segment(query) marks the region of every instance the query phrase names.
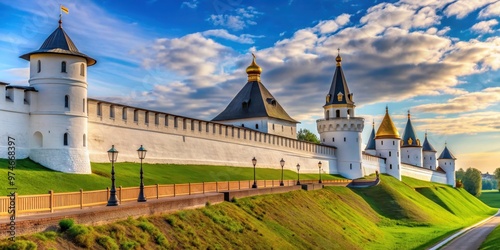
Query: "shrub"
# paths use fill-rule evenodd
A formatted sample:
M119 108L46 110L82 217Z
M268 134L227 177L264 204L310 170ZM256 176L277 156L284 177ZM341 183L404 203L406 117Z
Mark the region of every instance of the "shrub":
M134 241L124 241L126 242L121 243L120 248L121 249L127 250L134 249L139 246L141 245L138 242Z
M0 246L2 249L11 250L35 250L37 249L37 245L34 242L26 240L16 240L14 243L7 246Z
M456 188L463 188L463 184L461 180L456 180Z
M59 226L62 232L64 232L70 228L74 225L74 220L70 218L66 218L68 219L63 219L59 221Z
M107 236L101 236L97 238L97 243L102 246L106 249L111 249L116 250L114 249L119 249L118 245L116 243L111 237Z
M205 205L207 207L209 207L211 204L208 200Z
M138 227L147 232L154 237L155 243L159 245L164 247L168 247L169 244L168 241L161 231L157 228L150 222L146 220L142 221L138 224Z
M95 240L95 236L93 232L87 227L83 225L73 225L67 232L71 239L72 238L74 242L83 247L89 248L90 247L94 244Z

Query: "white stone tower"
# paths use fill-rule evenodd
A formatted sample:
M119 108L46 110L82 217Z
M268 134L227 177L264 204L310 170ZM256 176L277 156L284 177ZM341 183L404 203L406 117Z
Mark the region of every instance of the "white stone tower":
M380 126L375 136L377 156L381 157L386 158L386 173L394 177L399 180L401 180L401 169L400 146L400 135L388 113L388 109L386 106L386 113Z
M402 156L401 158L401 162L412 165L420 167L422 166L422 147L419 139L417 139L416 134L411 122L411 116L408 110L408 118L403 137L401 148L401 152Z
M427 133L425 133L425 139L423 145L422 152L423 150L423 167L426 168L433 170L436 170L437 166L437 162L436 153L437 152L429 142L427 138Z
M456 184L455 179L455 161L456 159L452 153L448 150L447 145L445 145L445 147L438 159L439 167L442 169L446 172L447 180L447 184L453 186L454 188Z
M327 145L336 147L337 166L339 173L346 178L355 179L363 176L362 163L361 135L364 125L364 118L355 117L355 107L353 99L353 94L349 92L348 86L344 76L341 64L341 58L339 54L336 58L336 70L331 85L330 90L326 97L326 102L324 106L324 119L317 120L317 126L320 137L321 143Z
M73 173L90 174L91 170L87 142L87 67L97 63L94 59L80 52L62 28L62 23L59 19L59 27L49 36L38 50L22 55L21 58L30 61L30 75L29 84L38 92L36 102L31 104L30 131L31 138L30 143L31 148L29 156L34 161L54 170Z

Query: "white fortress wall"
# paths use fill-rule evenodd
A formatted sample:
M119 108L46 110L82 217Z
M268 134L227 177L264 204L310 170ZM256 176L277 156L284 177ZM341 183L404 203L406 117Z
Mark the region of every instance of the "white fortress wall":
M30 118L29 114L30 110L30 99L34 98L36 92L31 91L27 91L23 88L7 86L0 83L0 158L8 158L8 137L11 137L15 139L15 155L16 159L27 158L30 150L30 141L31 135L29 135Z
M137 149L142 144L149 151L144 162L157 163L223 165L253 167L251 160L255 156L257 160L257 167L268 168L280 168L279 162L282 158L286 161L285 168L296 171L296 165L301 164L300 173L318 173L317 162L322 161L324 173L337 173L336 167L335 148L296 140L280 136L263 133L245 128L235 127L217 123L178 116L105 102L89 98L88 102L89 120L88 137L90 160L94 162L109 162L107 152L113 143L119 152L118 161L138 162Z
M378 173L382 174L383 173L387 173L386 168L385 159L383 158L378 157L363 153L362 156L363 175L365 176L369 175L374 174L378 171Z
M401 166L401 175L411 177L417 179L444 184L447 184L447 178L445 173L442 173L428 169L427 169L406 164L403 163Z

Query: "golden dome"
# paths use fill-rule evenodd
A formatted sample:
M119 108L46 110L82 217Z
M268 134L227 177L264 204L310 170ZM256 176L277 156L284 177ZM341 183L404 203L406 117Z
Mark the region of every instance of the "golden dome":
M398 131L388 113L388 109L386 106L386 113L380 126L376 134L375 140L376 139L388 139L386 138L393 139L400 139L400 136Z
M253 59L252 63L246 68L246 71L248 75L248 81L260 81L260 74L262 73L262 69L256 62L256 57L252 52Z
M342 59L340 55L340 49L338 49L338 54L336 58L337 66L341 66L341 63Z

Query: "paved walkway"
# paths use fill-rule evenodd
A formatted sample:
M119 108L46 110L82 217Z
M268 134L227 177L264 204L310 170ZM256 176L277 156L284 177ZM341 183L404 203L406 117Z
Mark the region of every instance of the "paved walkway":
M474 250L479 248L486 238L496 227L500 225L500 209L498 213L493 216L471 227L465 229L451 236L437 245L429 249L432 250L436 249L449 250ZM445 244L446 244L443 248L439 248Z

